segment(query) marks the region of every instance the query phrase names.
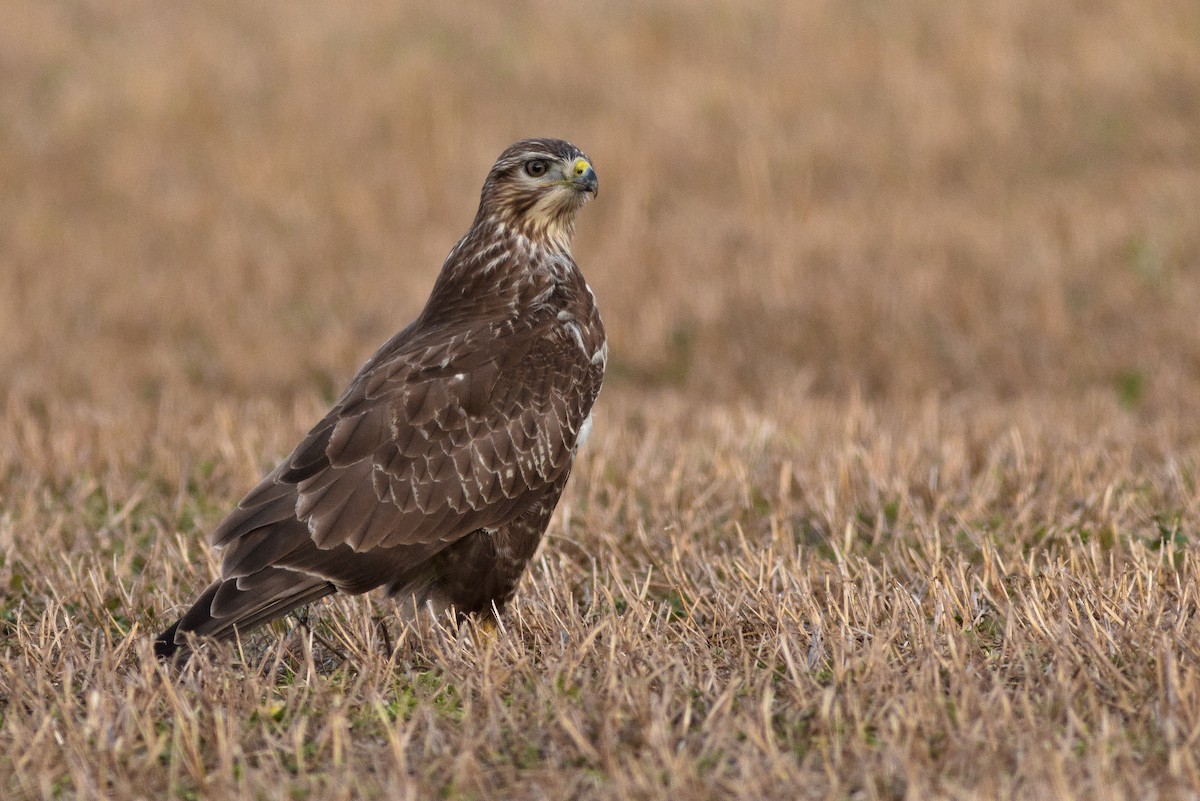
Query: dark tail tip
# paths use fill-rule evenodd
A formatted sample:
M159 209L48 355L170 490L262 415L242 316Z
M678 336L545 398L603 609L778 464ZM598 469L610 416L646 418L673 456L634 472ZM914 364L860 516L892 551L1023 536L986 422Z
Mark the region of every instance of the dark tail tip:
M171 660L175 658L179 651L179 647L175 642L175 636L179 627L180 621L176 621L154 641L154 648L155 656L162 660Z
M185 645L181 646L175 642L181 628L185 632L194 632L207 621L211 621L209 610L213 599L222 582L218 580L209 586L201 595L192 608L154 640L154 651L157 658L178 663L186 662L190 654L190 648Z

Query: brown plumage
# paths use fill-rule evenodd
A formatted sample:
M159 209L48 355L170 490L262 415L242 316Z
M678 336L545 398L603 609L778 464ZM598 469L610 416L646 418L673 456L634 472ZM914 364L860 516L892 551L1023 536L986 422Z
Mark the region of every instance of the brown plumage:
M558 139L533 139L515 143L502 154L487 177L473 226L448 255L425 307L416 320L386 343L361 369L330 411L281 464L252 489L211 535L212 545L223 553L221 575L154 645L161 657L186 655L187 634L227 639L333 592L360 593L381 587L409 608L466 615L504 606L543 535L570 472L574 454L590 428L590 411L600 388L607 357L605 333L591 293L569 251L575 213L597 190L596 174L578 148Z

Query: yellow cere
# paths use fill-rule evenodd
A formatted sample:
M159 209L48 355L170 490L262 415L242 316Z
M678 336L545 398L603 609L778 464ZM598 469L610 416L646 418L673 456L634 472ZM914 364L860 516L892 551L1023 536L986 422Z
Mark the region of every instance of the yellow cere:
M574 174L577 176L582 175L590 168L590 164L586 159L580 158L574 162Z

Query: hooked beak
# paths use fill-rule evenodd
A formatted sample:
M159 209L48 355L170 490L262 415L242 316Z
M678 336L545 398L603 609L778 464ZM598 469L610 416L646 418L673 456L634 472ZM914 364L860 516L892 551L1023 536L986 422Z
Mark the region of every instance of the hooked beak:
M593 197L598 196L598 178L594 170L586 159L578 158L573 165L572 172L571 185L579 191L589 192Z

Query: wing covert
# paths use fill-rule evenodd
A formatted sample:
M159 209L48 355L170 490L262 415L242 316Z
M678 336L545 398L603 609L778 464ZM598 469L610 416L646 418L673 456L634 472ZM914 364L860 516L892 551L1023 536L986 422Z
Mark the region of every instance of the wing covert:
M478 346L473 347L470 365L455 362L452 355L435 360L438 369L421 368L430 358L410 359L403 352L373 365L356 379L331 412L311 430L295 451L251 492L213 534L213 544L224 545L259 528L289 518L303 520L316 547L327 550L346 543L355 551L453 541L477 529L501 526L524 510L523 498L559 480L570 467L575 440L598 391L600 375L574 345L537 329L493 343L493 359L480 360Z

